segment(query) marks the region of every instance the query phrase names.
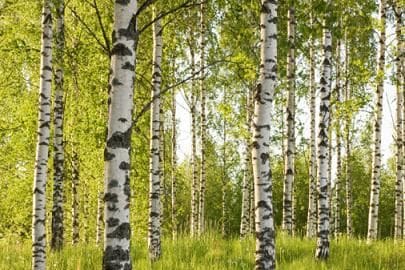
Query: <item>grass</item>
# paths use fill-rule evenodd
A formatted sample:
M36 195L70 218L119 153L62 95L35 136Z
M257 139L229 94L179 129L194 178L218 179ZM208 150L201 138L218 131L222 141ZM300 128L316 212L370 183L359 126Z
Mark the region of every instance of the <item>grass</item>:
M315 244L315 240L303 238L294 238L279 234L277 238L277 265L278 269L308 270L313 269L348 269L352 270L361 269L371 270L375 269L398 270L405 269L405 241L396 243L391 240L378 241L368 245L364 240L341 238L331 240L331 257L325 262L316 261L313 257ZM176 240L164 239L163 244L163 256L161 260L152 264L148 261L146 241L133 240L132 247L133 270L163 269L168 270L197 269L223 270L250 269L254 269L254 238L240 240L235 238L231 239L223 239L219 234L209 233L198 239L192 239L186 236L180 237ZM102 249L92 244L82 244L75 246L68 245L59 253L48 253L48 269L55 270L86 270L101 269ZM31 245L29 241L16 243L3 238L0 242L0 270L20 270L31 269Z

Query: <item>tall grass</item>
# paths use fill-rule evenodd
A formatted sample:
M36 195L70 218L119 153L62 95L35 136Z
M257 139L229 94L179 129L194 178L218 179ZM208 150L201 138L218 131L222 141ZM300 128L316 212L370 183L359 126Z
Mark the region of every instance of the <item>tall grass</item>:
M134 239L131 252L134 270L165 269L165 270L200 269L225 270L250 269L254 269L254 238L240 240L235 238L225 239L212 231L199 238L191 238L187 236L180 236L177 240L163 239L163 256L161 260L153 264L148 261L146 239ZM303 269L348 269L352 270L361 269L374 270L372 269L400 270L405 269L405 241L396 243L391 240L378 241L369 245L363 240L342 238L331 240L331 255L329 260L325 262L315 261L314 256L315 240L303 238L294 238L280 234L277 238L277 269L292 269L296 270ZM101 269L102 253L101 248L95 245L82 243L76 246L68 245L60 252L48 252L48 269L55 270L90 270ZM29 241L21 242L14 242L4 239L0 241L0 270L19 270L31 269L31 245Z

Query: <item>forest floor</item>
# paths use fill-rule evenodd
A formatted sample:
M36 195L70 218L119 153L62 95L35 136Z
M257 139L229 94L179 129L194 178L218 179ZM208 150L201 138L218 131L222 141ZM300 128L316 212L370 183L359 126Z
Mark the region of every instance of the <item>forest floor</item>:
M294 238L279 234L277 238L277 269L303 269L307 270L316 269L346 269L350 270L361 269L374 270L372 269L401 270L405 269L405 241L396 243L392 240L377 241L370 245L366 244L365 240L340 238L331 240L331 256L325 263L314 260L315 239ZM231 269L254 269L254 241L252 237L244 240L234 239L223 239L219 234L209 233L198 239L192 239L188 237L180 237L175 241L168 239L163 240L163 257L159 262L152 264L148 261L146 241L133 240L132 247L133 270L139 270L160 269L171 270L191 269L195 270L202 269L222 270ZM80 244L76 246L67 245L60 253L49 253L47 265L49 270L86 270L101 269L102 253L101 248L91 244ZM5 239L0 239L0 270L23 270L31 269L31 245L29 241L22 243L14 243Z

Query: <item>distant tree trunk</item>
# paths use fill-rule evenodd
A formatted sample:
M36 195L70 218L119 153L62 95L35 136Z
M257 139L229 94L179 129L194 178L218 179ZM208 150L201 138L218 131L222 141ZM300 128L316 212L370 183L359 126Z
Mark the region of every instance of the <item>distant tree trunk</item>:
M310 86L309 84L310 92L310 115L311 119L310 124L310 146L309 179L309 192L308 209L307 220L306 237L316 237L317 219L317 197L316 184L317 166L316 143L316 121L315 123L316 115L316 98L315 75L314 40L313 34L311 34L310 54L309 58L310 64ZM311 12L310 17L311 22L310 24L312 29L313 23L312 12Z
M328 132L329 132L328 136L329 140L328 151L328 171L327 175L328 187L328 196L329 222L330 222L329 227L329 232L334 232L334 214L335 214L333 210L334 196L334 187L332 187L331 178L332 180L332 173L331 166L332 168L333 142L333 134L331 124L331 119L333 119L333 110L332 106L330 106L329 113L329 123Z
M63 117L64 113L63 94L64 90L63 85L64 76L63 71L63 61L65 40L64 35L64 0L58 0L56 3L56 14L57 20L55 38L56 42L55 55L55 78L54 76L55 86L54 125L55 126L54 137L54 181L53 198L52 221L52 231L51 248L55 250L59 250L63 247L64 234L63 215L64 217L63 204L63 183L64 161L63 129Z
M260 23L261 27L260 33L261 45L260 56L261 58L259 83L256 90L255 97L255 106L253 120L252 124L253 128L252 140L252 154L253 172L255 184L255 198L256 250L255 266L257 270L262 269L275 269L275 232L272 201L272 180L270 164L270 151L269 146L270 138L270 117L272 110L272 104L274 91L276 84L277 50L277 2L269 0L262 0L261 4Z
M89 239L90 235L89 230L89 195L87 191L89 190L89 185L87 179L83 179L82 192L83 192L82 196L83 210L83 227L84 237L82 237L82 241L84 241L84 243L89 243Z
M345 138L346 148L345 146L346 154L346 165L345 169L346 179L346 213L346 232L348 237L351 237L353 233L352 212L352 186L351 171L350 160L351 158L350 131L352 127L350 112L348 109L345 116ZM347 42L347 34L345 31L345 101L347 104L350 99L351 94L350 93L349 68L349 52L350 52L348 43Z
M159 162L160 180L159 178L160 186L160 224L163 224L164 216L164 207L166 199L165 180L165 139L164 118L164 112L163 108L164 102L164 97L162 96L160 97L159 118Z
M295 157L295 28L296 24L295 19L295 10L293 5L291 5L288 12L288 37L289 49L287 59L288 96L287 100L286 117L285 121L287 125L286 131L285 144L286 153L285 154L285 168L283 196L283 218L282 229L286 231L291 235L293 234L293 193L294 185L295 163L294 161Z
M96 233L96 244L99 245L102 241L102 236L103 230L102 228L104 224L103 215L104 214L103 209L103 199L104 195L103 192L98 192L97 209L97 214Z
M176 111L176 93L173 87L172 94L172 165L171 178L172 186L171 191L172 219L172 235L174 240L177 236L177 207L176 203L177 195L177 135L176 128L177 130Z
M318 155L319 159L318 182L318 235L315 257L319 259L326 259L329 255L329 218L328 169L329 165L328 158L329 139L328 136L329 134L330 108L331 68L332 42L332 34L327 26L324 30L323 44L324 54L320 84L320 98L319 117L320 121L319 125L318 142Z
M37 270L46 270L46 228L45 224L46 218L46 192L47 170L49 145L50 127L51 95L52 67L52 16L51 11L52 5L52 1L48 0L44 0L43 4L42 19L41 59L39 96L37 140L34 177L33 196L32 238L32 269Z
M396 157L397 169L396 174L395 197L395 218L394 239L401 239L403 231L403 208L403 184L404 173L403 168L404 162L403 133L402 135L403 127L403 121L404 95L404 91L401 78L401 32L401 8L399 5L397 8L395 0L393 2L393 8L396 15L396 28L397 50L396 54L397 56L395 60L396 62L396 78L397 98L396 121L396 142L397 150Z
M111 100L109 112L106 145L104 154L105 162L105 221L103 263L103 270L112 269L132 269L130 250L130 238L131 234L130 225L130 180L129 176L130 168L131 135L133 102L133 93L135 77L135 46L136 20L135 13L137 9L137 0L132 0L114 2L114 19L112 39L113 43L111 54L111 78L110 82Z
M160 149L160 123L160 100L161 70L162 48L162 33L161 22L159 18L153 25L153 53L152 86L152 100L150 134L151 138L150 151L150 182L149 205L149 217L148 240L149 256L150 260L155 261L159 259L161 255L161 225L160 221L161 213L160 191L161 185L160 180L161 174L160 157L160 153L162 149ZM154 11L154 18L156 17L156 13Z
M226 159L226 143L227 139L226 120L224 116L223 121L223 144L222 163L223 167L222 174L222 224L221 233L222 231L222 236L225 237L227 233L227 225L228 221L227 218L226 197L227 191L228 193L227 186L227 172L226 168L227 164ZM225 96L224 98L224 102L226 100ZM224 95L226 95L225 92Z
M381 163L381 129L382 119L383 103L384 81L385 51L385 38L386 4L386 0L381 0L379 9L381 26L379 45L380 43L378 58L377 81L377 89L376 93L377 99L375 109L374 135L373 142L374 142L373 149L372 171L370 195L370 200L368 222L368 227L367 240L370 241L377 239L378 229L378 219L379 203L380 185Z
M195 89L196 89L194 76L195 72L195 57L194 50L190 46L191 62L191 71L193 75L192 81L191 108L191 115L192 121L191 125L192 141L192 155L191 160L192 174L191 197L191 223L190 230L191 236L195 236L198 231L198 174L197 153L196 155L197 126L196 104L197 102L195 93Z
M79 224L79 183L80 179L79 172L79 160L78 155L76 151L73 146L73 142L72 144L72 159L71 163L72 169L72 243L75 244L79 243L79 239L80 239L79 235L80 231Z
M334 207L333 205L334 211L334 236L337 237L340 232L340 210L341 206L340 201L340 190L342 170L342 161L341 157L342 145L341 126L340 114L336 114L336 158L337 162L336 169L336 177L334 193ZM341 43L338 39L337 46L336 74L336 108L340 107L341 101L341 72L340 67L341 63L340 58L341 60Z
M199 203L199 216L198 231L199 235L204 232L205 218L205 200L206 178L206 139L206 130L207 126L206 121L206 92L204 80L205 78L205 72L204 68L205 62L205 44L206 42L205 37L206 33L205 14L205 3L201 1L200 8L200 28L201 33L200 56L200 84L201 106L201 157L200 180Z
M251 163L250 154L251 150L249 146L250 142L250 139L246 138L244 140L244 156L243 171L242 194L242 204L240 235L243 239L249 231L250 219L250 182L251 184L250 177L250 171ZM250 131L250 110L251 90L249 89L247 94L245 110L246 110L246 119L245 126L248 136L251 136Z

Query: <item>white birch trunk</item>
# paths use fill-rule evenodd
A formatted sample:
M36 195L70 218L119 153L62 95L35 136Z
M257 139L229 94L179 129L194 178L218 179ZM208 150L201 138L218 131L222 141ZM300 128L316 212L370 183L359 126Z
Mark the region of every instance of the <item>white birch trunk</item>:
M309 84L310 92L310 118L311 116L310 125L310 149L309 184L309 189L308 210L307 221L306 236L311 238L316 236L317 224L317 199L316 182L317 168L316 145L316 119L316 96L315 75L314 42L314 38L311 34L310 57L309 55L310 67L310 86ZM310 15L311 25L312 29L313 25L312 11Z
M63 134L64 102L63 97L64 93L63 84L64 79L63 66L64 49L65 45L64 30L64 0L59 0L55 2L56 4L56 28L55 39L56 43L55 52L55 75L54 79L55 83L54 126L55 126L54 135L54 183L53 198L52 221L52 231L51 248L55 250L61 249L63 245L64 234L63 215L64 217L63 204L63 188L64 156Z
M160 180L161 174L160 157L161 146L160 143L160 127L161 123L160 118L160 110L161 72L162 48L162 33L161 22L159 18L153 25L153 57L152 80L152 105L151 109L150 142L150 178L149 201L149 212L148 235L148 240L149 256L150 260L155 261L159 259L161 255L161 203L160 199L161 191L160 192L161 184ZM154 11L154 19L156 16L155 9Z
M395 216L394 239L401 239L403 231L403 194L403 185L404 173L403 169L404 161L404 154L403 129L403 125L404 91L403 87L401 64L401 44L403 41L401 37L401 6L394 1L393 4L393 8L396 15L396 25L395 23L397 45L396 52L397 56L395 60L396 64L396 78L397 98L396 121L396 141L397 151L396 155L397 169L396 175L395 196Z
M72 220L72 244L77 244L79 241L79 186L79 160L78 155L72 145L72 159L71 163L72 169Z
M135 75L135 44L136 22L135 14L137 7L137 1L133 0L126 1L115 1L114 6L114 20L112 37L111 64L111 78L110 82L111 98L109 113L107 139L105 151L105 213L104 248L103 257L103 269L132 269L130 254L130 194L130 180L129 176L130 168L131 135L133 102L133 94Z
M249 231L250 217L250 171L251 164L250 155L249 139L245 137L243 145L244 149L243 166L243 171L242 194L242 207L241 216L240 237L244 238ZM247 134L251 137L250 128L250 109L251 91L249 88L247 95L245 110L246 110L246 119L245 126Z
M377 80L376 99L374 126L373 148L372 171L370 195L370 199L368 221L368 227L367 240L370 241L377 239L378 231L378 219L379 205L380 185L381 163L381 130L383 107L384 77L385 55L385 38L386 4L386 0L381 0L379 9L380 21L379 51L378 56Z
M285 122L287 124L286 135L284 144L286 150L285 155L285 169L283 193L283 216L282 229L292 236L293 232L293 192L295 172L295 97L295 28L296 24L295 19L295 11L294 6L290 6L288 13L288 37L289 49L287 59L288 98L287 99L286 117Z
M201 1L200 8L200 28L201 33L200 56L200 84L201 106L201 157L200 180L199 202L198 221L198 234L200 235L204 232L205 220L205 200L206 178L206 163L205 159L206 151L205 147L206 141L206 130L207 126L206 121L206 92L204 80L205 78L205 45L206 41L205 36L206 29L205 18L205 3Z
M318 156L319 160L318 181L318 212L317 245L315 257L319 259L326 259L329 255L329 196L328 192L329 182L328 178L329 158L329 136L330 106L331 71L332 39L331 31L326 27L323 34L323 44L324 56L321 76L319 88L320 96L319 118L320 120L318 138Z
M352 122L350 112L346 112L345 119L345 125L346 161L345 173L346 175L346 185L345 189L346 193L346 232L348 237L351 237L353 233L352 210L352 184L351 173L350 160L351 158L350 131L352 128ZM347 39L347 32L345 32L345 100L346 104L351 98L350 87L349 73L350 59L349 53L350 53L349 45Z
M172 234L174 240L177 236L177 231L178 227L177 218L177 201L176 203L177 195L177 132L176 109L176 94L173 88L172 93L172 154L172 166L171 185L172 183L171 190L171 195L172 217Z
M274 91L276 84L277 58L277 1L265 0L261 0L260 26L261 30L260 32L261 46L260 55L261 59L259 83L255 95L255 105L252 126L253 131L252 142L252 154L253 172L255 184L255 221L256 249L255 268L263 270L275 269L276 260L275 257L275 232L272 201L272 180L270 164L270 151L269 147L270 137L270 117L272 110L272 104Z
M196 152L197 152L196 148L197 132L196 126L197 122L196 109L196 104L197 102L195 93L195 89L196 89L194 76L195 72L195 57L194 50L190 47L191 61L191 71L193 75L192 80L192 85L191 108L191 115L192 121L191 125L192 141L192 153L191 162L192 172L191 195L191 213L190 232L191 236L195 236L198 231L198 175L197 156Z
M50 132L51 90L52 72L52 16L51 11L52 1L48 0L44 0L42 14L42 29L41 52L40 77L39 96L37 142L35 164L33 192L33 205L32 228L32 269L37 270L46 270L46 228L45 224L46 218L46 192L47 170Z

